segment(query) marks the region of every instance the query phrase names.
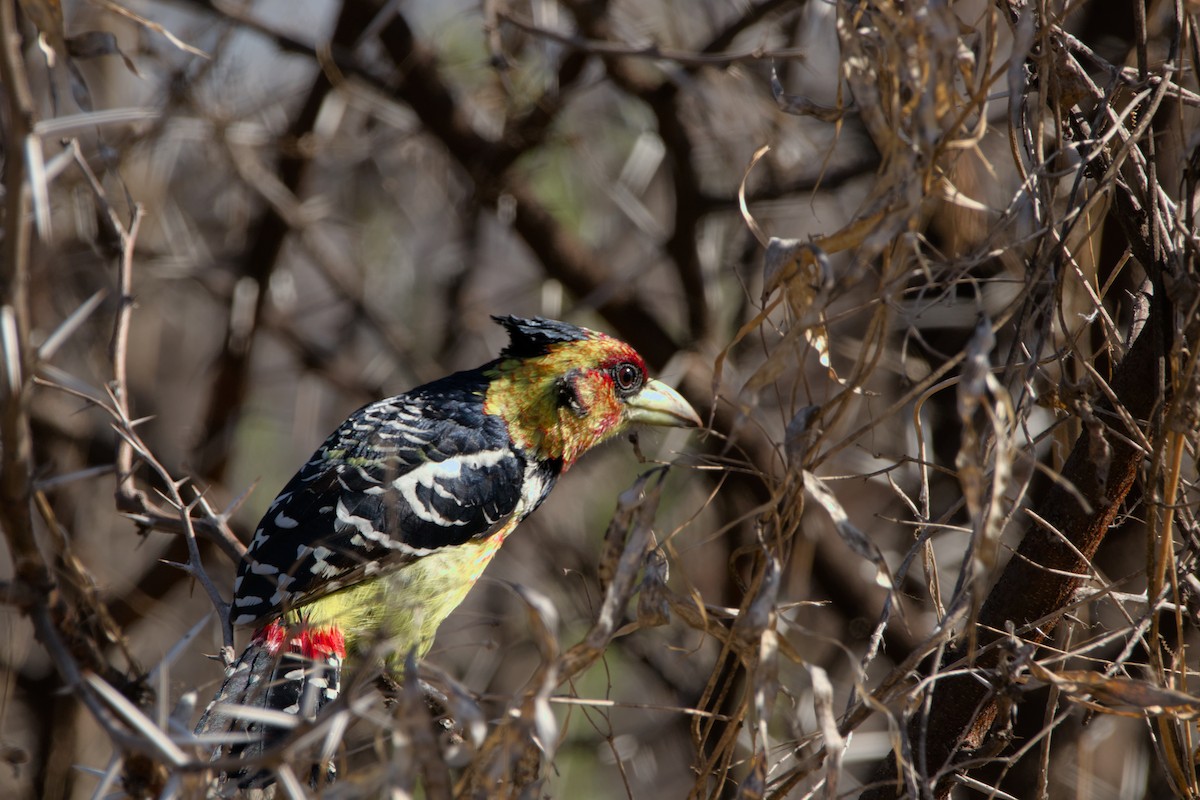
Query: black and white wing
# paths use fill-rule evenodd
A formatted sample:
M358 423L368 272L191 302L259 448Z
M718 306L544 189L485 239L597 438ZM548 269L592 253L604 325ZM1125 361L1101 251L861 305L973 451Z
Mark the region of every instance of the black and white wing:
M325 442L283 489L262 519L238 572L232 616L235 625L251 625L367 578L383 574L439 548L458 545L491 532L534 510L548 492L558 471L530 464L514 449L502 419L483 413L483 388L460 375L366 406L349 417Z

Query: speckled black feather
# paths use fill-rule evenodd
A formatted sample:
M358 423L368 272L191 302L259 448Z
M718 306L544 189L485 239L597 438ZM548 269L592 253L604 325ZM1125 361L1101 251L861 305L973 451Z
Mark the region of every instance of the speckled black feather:
M538 317L532 318L509 316L493 316L492 319L503 326L509 334L510 342L501 352L501 358L535 358L546 354L552 346L570 342L581 341L589 339L589 332L572 324Z

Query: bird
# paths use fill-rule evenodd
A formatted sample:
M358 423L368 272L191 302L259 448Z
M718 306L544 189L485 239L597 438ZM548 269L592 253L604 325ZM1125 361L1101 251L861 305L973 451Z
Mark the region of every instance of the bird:
M262 517L238 567L230 613L233 626L253 629L252 637L197 727L197 732L240 731L249 740L216 753L252 759L286 732L259 719L240 721L228 703L241 703L311 718L338 694L343 663L382 645L390 668L426 656L441 624L464 599L513 530L543 503L561 475L589 450L634 425L697 427L702 424L694 408L675 390L648 375L646 363L631 345L606 334L553 319L493 316L510 337L497 359L359 408L334 431L282 489ZM246 772L236 777L240 787L271 780L267 771Z

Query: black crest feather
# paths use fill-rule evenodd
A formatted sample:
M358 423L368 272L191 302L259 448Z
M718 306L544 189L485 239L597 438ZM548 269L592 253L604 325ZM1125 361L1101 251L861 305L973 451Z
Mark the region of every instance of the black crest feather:
M510 335L510 342L501 352L501 358L529 358L545 355L552 346L568 342L581 341L591 338L590 332L577 326L564 322L537 317L533 318L523 318L510 315L504 316L493 316L492 319L505 328Z

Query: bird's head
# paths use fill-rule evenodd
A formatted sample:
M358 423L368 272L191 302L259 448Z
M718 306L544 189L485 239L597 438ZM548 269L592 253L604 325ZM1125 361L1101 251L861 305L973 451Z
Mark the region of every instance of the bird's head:
M604 334L562 322L538 318L529 319L507 316L493 318L507 329L511 341L490 369L490 384L485 397L485 412L504 418L515 443L542 458L561 459L565 468L594 446L634 424L682 427L702 424L694 409L678 392L648 376L644 360L630 345Z

